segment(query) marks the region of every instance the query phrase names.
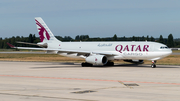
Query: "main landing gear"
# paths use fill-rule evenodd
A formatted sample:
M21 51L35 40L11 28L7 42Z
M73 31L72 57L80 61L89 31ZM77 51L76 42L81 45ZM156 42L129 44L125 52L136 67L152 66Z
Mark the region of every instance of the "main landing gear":
M86 62L84 62L80 64L82 65L80 66L85 67L92 67L94 65Z
M154 68L156 67L156 61L152 61L152 63L151 67Z
M114 62L112 62L108 61L105 65L106 66L114 66Z
M86 62L84 62L80 64L82 65L80 66L85 67L92 67L94 65ZM104 66L114 66L114 62L112 62L108 61Z

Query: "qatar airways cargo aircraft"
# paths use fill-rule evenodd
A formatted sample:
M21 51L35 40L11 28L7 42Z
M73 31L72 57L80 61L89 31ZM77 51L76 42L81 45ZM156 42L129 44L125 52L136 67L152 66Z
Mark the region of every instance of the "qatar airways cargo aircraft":
M55 37L43 20L39 17L36 17L35 20L39 34L39 35L41 42L40 42L36 44L31 43L21 42L20 43L36 45L40 46L42 48L22 47L16 47L8 43L8 45L12 48L22 49L37 50L43 50L48 52L46 53L51 53L74 57L84 58L86 62L85 62L80 65L85 66L89 66L98 65L105 66L103 65L113 66L114 64L113 60L123 60L128 62L139 63L143 63L143 60L148 60L152 61L152 63L151 67L155 68L156 66L156 61L165 57L171 54L173 52L166 45L159 43L155 42L139 41L138 42L132 41L126 42L128 41L121 41L93 42L62 42L56 39Z

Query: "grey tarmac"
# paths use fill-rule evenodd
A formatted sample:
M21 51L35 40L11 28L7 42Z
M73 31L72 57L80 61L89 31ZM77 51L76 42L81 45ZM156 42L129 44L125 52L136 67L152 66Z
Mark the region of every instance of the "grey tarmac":
M148 65L119 64L112 67L83 67L78 63L67 63L45 62L10 62L0 61L0 101L123 101L180 101L180 66L158 65L157 64L157 68L152 68Z

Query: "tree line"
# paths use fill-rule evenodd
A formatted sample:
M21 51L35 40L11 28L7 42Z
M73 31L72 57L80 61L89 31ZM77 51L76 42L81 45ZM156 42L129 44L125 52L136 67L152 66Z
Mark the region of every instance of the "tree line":
M65 37L59 36L54 36L58 39L64 42L70 41L74 42L81 41L148 41L157 42L165 44L169 47L171 48L173 47L175 48L180 47L180 38L174 39L172 34L169 34L168 38L163 38L163 37L161 34L159 38L156 38L148 36L144 37L146 36L138 37L140 36L124 37L126 36L121 37L117 37L116 33L113 37L99 38L101 37L91 38L90 39L89 35L78 35L73 39L72 37L68 36L63 36ZM29 37L18 36L14 37L15 36L8 38L0 38L0 49L7 49L11 48L7 45L7 42L19 47L29 47L32 45L20 44L16 42L23 42L36 43L40 42L40 41L39 37L36 37L35 34L29 34ZM33 47L35 47L34 45Z

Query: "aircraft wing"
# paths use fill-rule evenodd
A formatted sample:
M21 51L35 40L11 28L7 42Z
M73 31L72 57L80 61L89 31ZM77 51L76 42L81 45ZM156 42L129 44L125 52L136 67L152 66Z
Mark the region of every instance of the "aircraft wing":
M78 50L73 50L59 49L44 48L40 48L26 47L18 47L14 46L9 43L6 43L12 48L21 49L36 50L50 51L54 51L56 53L63 53L72 54L77 53L77 55L86 55L84 56L91 54L97 54L111 56L115 56L118 54L114 54L109 52L105 52L93 51L94 52L90 51L86 51Z

